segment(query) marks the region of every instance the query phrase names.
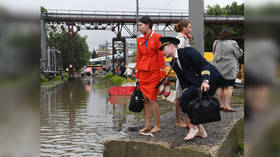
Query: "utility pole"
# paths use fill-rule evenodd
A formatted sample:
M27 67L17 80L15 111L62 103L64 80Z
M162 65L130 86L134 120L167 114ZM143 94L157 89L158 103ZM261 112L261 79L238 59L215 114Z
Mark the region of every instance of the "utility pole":
M105 64L107 68L108 60L107 62L108 58L108 41L105 41L105 53L106 57Z
M196 26L194 27L192 27L192 34L195 38L196 42L196 46L194 47L201 53L202 57L204 53L204 0L189 0L189 19L192 24L192 26Z
M139 14L139 0L136 0L136 34L135 34L137 38L138 28Z

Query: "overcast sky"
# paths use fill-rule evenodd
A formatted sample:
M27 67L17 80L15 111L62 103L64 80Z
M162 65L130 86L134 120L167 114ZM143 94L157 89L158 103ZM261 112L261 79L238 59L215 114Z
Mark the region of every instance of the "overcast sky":
M19 10L19 9L27 11L39 11L39 7L40 5L48 9L60 9L83 10L97 10L112 11L110 10L119 11L135 11L136 5L136 0L1 0L0 5L1 5L12 10ZM188 0L139 0L139 7L140 11L188 11ZM88 36L87 41L91 51L93 48L97 48L98 44L104 43L105 40L111 42L114 33L110 31L98 31L82 31L79 33L83 36L86 35ZM204 5L205 9L207 5L213 5L218 4L223 7L235 1L239 4L244 3L245 0L204 0Z

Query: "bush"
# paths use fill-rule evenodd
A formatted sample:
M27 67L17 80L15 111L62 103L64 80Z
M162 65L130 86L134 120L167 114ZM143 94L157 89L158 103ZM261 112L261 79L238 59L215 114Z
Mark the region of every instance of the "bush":
M56 81L60 81L61 80L61 76L55 76L54 80Z
M105 75L105 79L110 79L114 76L112 75L114 74L110 73Z
M121 85L125 80L126 79L116 75L114 76L110 79L114 84Z
M42 78L41 81L43 83L47 83L49 80L46 78Z
M67 73L63 73L64 76L64 80L67 80L69 76L69 74Z

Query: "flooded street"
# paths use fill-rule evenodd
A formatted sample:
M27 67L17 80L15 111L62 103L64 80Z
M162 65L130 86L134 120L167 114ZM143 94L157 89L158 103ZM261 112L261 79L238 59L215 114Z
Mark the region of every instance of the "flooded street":
M109 86L104 82L100 83L100 81L94 80L97 84L92 84L93 80L89 78L81 78L61 84L55 88L41 90L40 122L40 133L41 137L40 140L41 156L102 156L104 138L117 133L128 127L135 126L139 126L143 125L143 113L137 114L132 114L128 109L127 104L129 101L129 96L117 97L119 96L108 97L106 91ZM161 113L169 111L174 107L170 104L162 103L161 108Z

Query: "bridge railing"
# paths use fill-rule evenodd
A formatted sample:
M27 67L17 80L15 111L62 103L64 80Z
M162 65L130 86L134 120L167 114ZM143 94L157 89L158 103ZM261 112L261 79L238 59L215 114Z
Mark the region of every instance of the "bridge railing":
M113 19L111 18L118 19L136 19L136 12L134 11L105 11L85 10L64 10L48 9L46 13L42 13L42 17L63 18L102 18ZM139 17L146 15L150 16L153 19L172 19L185 18L189 17L187 12L139 12Z
M229 16L205 16L205 20L229 20L227 21L234 20L244 20L244 16L235 15L231 15Z
M68 15L112 15L129 16L136 16L136 12L134 11L109 11L91 10L75 10L51 9L47 9L47 14L52 14L61 15L59 14ZM188 13L186 12L139 12L139 15L144 16L142 15L155 16L183 16L187 17L188 15Z
M68 18L74 18L78 19L82 21L84 19L102 19L101 21L105 20L106 21L111 21L113 22L115 20L122 21L122 20L126 22L135 23L136 17L136 12L134 11L107 11L85 10L66 10L48 9L47 11L42 13L41 16L43 18L59 19ZM151 19L164 22L172 21L172 22L176 21L176 22L181 19L187 19L188 17L188 13L186 12L139 12L139 17L144 16L142 15L147 15L151 17ZM205 16L205 20L212 21L227 21L225 22L232 21L244 21L244 16Z

